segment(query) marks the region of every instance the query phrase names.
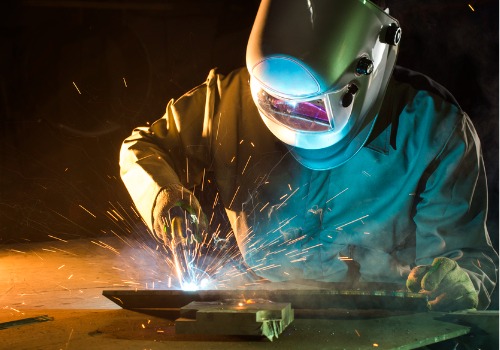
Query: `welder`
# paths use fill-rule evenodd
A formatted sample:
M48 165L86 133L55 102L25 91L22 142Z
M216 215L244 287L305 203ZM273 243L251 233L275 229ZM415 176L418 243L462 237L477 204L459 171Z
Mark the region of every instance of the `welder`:
M427 77L395 65L402 33L399 23L383 4L365 0L262 0L248 42L245 67L223 75L212 69L205 82L167 105L165 115L150 126L137 128L123 143L120 158L121 176L137 208L150 228L160 240L168 239L172 216L179 216L198 233L206 229L207 221L194 192L209 174L213 176L240 250L246 262L258 275L271 281L306 279L331 282L353 281L399 283L410 290L427 294L431 310L451 310L487 307L496 281L498 256L491 244L485 224L487 216L487 186L479 139L470 119L447 90Z

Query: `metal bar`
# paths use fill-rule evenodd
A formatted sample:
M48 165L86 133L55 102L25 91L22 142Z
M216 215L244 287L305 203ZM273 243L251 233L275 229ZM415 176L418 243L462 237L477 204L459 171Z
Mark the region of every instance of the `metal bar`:
M1 323L0 324L0 329L5 329L15 327L22 326L30 324L44 322L48 321L52 321L55 319L52 317L47 316L49 315L42 315L40 316L26 318L18 320Z
M379 309L386 310L427 311L427 299L423 295L416 293L385 291L339 290L205 290L193 291L171 290L104 290L103 295L124 309L178 309L194 301L217 301L229 299L261 299L270 300L274 302L291 303L293 309L297 310L304 309L333 309L337 308L357 310Z

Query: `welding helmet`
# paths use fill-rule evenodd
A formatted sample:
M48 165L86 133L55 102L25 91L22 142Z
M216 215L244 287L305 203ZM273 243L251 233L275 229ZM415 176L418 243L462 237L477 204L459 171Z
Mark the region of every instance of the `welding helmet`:
M401 34L399 23L384 10L368 0L262 0L248 41L246 62L250 77L250 86L252 97L265 124L276 137L287 145L293 155L302 165L315 170L331 169L344 163L356 154L365 143L375 123L396 58Z

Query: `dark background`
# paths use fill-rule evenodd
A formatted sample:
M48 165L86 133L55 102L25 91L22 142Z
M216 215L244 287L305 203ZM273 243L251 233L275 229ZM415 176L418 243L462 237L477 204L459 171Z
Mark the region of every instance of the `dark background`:
M133 128L153 121L162 115L167 102L204 81L210 69L217 66L223 74L244 64L246 42L258 4L258 0L203 0L91 1L2 1L0 14L0 243L52 240L118 234L144 234L145 230L119 177L118 156L120 144ZM403 29L399 64L426 74L448 88L471 117L481 138L489 182L490 214L488 225L493 244L498 247L498 4L498 0L463 1L459 0L388 0L392 15L399 19Z

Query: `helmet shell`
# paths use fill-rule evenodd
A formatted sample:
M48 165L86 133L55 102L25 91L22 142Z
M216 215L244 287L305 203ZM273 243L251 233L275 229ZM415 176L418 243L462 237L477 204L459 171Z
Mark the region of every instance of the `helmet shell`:
M396 60L400 35L399 23L385 11L369 1L363 0L262 0L248 42L246 59L247 67L252 79L252 89L258 88L275 97L292 101L325 100L332 118L331 129L319 132L298 130L258 108L262 118L273 134L289 146L292 153L303 165L315 169L328 169L342 164L355 154L364 144L375 121L391 74ZM349 114L340 129L334 117ZM347 99L343 98L354 84L356 92ZM317 150L321 151L319 160Z

